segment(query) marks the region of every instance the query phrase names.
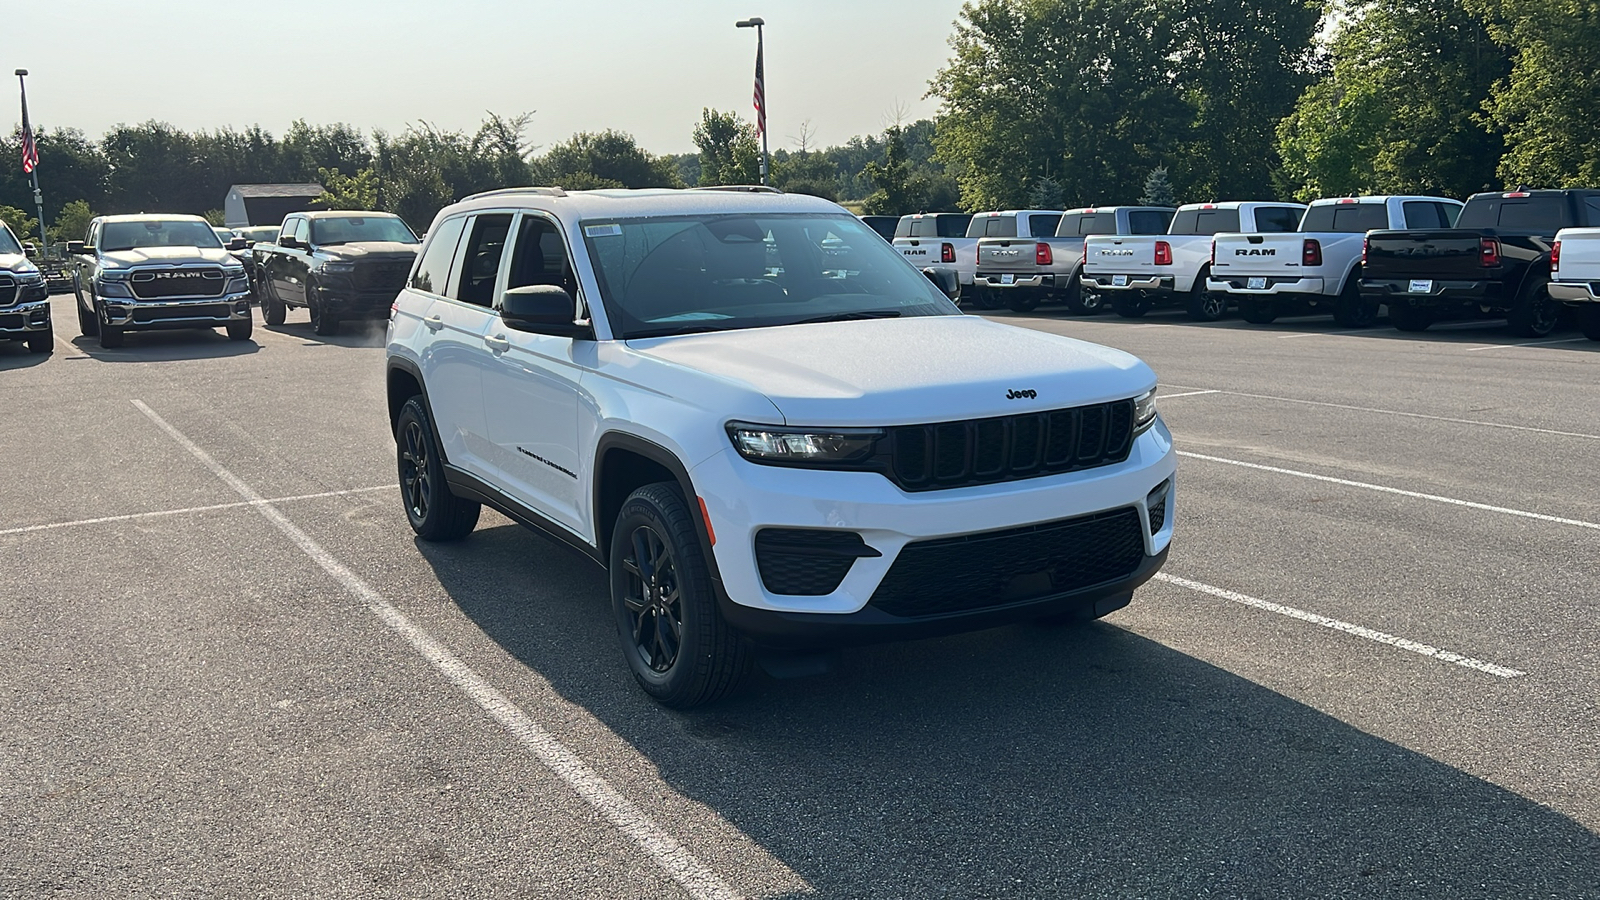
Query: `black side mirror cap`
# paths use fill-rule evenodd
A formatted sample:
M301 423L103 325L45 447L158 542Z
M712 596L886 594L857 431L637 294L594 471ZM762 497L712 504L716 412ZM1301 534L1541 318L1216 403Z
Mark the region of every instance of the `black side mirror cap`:
M279 238L278 243L279 246L286 249L298 249L302 247L300 243L294 236L284 235Z
M960 285L958 273L952 268L935 266L923 269L923 274L932 282L952 301L957 300L960 294Z
M576 304L574 298L564 288L554 285L531 285L508 289L504 294L499 308L501 319L508 328L523 332L593 340L593 330L589 324L576 322Z
M233 251L243 250L248 248L248 244L244 238L236 237L227 242L226 249Z
M85 241L69 241L67 244L67 252L70 254L82 254L87 252Z

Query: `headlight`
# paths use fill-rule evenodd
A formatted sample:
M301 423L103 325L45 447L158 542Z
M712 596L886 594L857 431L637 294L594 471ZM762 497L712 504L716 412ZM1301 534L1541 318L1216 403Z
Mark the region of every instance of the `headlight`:
M132 294L128 285L123 280L109 280L104 279L97 281L94 292L103 297L124 298L132 298Z
M1155 398L1157 389L1153 389L1134 399L1134 431L1136 435L1148 429L1155 421L1157 414Z
M727 428L737 450L747 459L765 464L825 466L858 462L871 456L884 431L876 429L809 429L751 425L732 423Z
M349 274L354 272L356 267L355 263L346 261L327 261L320 264L317 268L318 273L331 274Z

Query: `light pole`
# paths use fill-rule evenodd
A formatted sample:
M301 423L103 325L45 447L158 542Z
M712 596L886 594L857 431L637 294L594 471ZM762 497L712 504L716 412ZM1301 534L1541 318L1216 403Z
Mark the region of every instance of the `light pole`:
M758 49L756 62L753 101L756 112L756 121L758 133L762 140L762 155L760 167L760 181L762 185L768 184L769 163L768 142L766 121L767 117L767 106L764 81L764 44L763 32L764 20L758 16L736 22L736 27L741 28L755 27L758 35Z
M35 160L31 169L33 190L38 216L41 241L41 253L47 253L49 248L42 197L37 173L38 165ZM27 108L25 88L25 80L28 70L20 68L13 73L19 78L19 85L21 92L22 123L25 145L32 140L34 148L33 153L37 159L37 144L32 137Z

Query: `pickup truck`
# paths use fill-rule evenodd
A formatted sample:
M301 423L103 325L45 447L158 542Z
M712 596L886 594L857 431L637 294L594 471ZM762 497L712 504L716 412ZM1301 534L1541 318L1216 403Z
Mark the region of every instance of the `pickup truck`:
M1168 207L1113 207L1079 208L1061 213L1031 213L1033 217L1058 216L1052 231L1018 229L1010 235L986 237L979 241L976 287L990 293L1000 292L1006 306L1018 311L1030 311L1047 299L1059 299L1075 314L1097 314L1102 308L1100 293L1085 289L1080 281L1086 240L1090 235L1117 234L1165 234L1175 211Z
M31 250L24 247L4 222L0 220L0 341L22 341L31 353L51 353L54 347L53 330L46 277L30 257Z
M904 215L900 218L894 231L891 243L905 258L920 269L937 266L953 269L957 274L959 284L970 296L976 265L976 251L977 237L968 237L968 230L973 216L965 213L935 212Z
M388 213L364 211L320 211L291 214L284 219L276 242L259 242L251 248L255 287L260 296L264 321L272 327L284 323L288 307L308 307L312 329L318 336L335 334L341 322L352 319L386 320L395 297L406 284L420 241L400 217Z
M1557 235L1552 250L1552 280L1549 287L1551 296L1570 305L1574 309L1581 332L1591 340L1600 341L1600 227L1562 229Z
M1227 295L1207 291L1206 282L1212 255L1212 236L1218 233L1250 233L1295 232L1306 207L1300 204L1259 202L1226 202L1180 205L1165 235L1096 235L1086 241L1082 282L1085 287L1113 298L1110 306L1122 317L1137 318L1154 308L1175 303L1185 306L1190 317L1198 321L1218 321L1228 312Z
M1430 196L1364 196L1313 200L1295 233L1217 234L1214 239L1214 252L1207 284L1209 290L1231 294L1246 322L1266 325L1282 315L1303 315L1313 310L1329 310L1341 327L1358 328L1375 324L1381 302L1363 295L1361 268L1365 233L1375 229L1414 228L1453 224L1463 204L1458 201Z
M1563 308L1550 292L1553 244L1563 228L1600 225L1600 190L1520 190L1474 194L1456 220L1447 223L1411 224L1404 230L1382 230L1368 234L1361 290L1370 303L1387 302L1391 324L1404 331L1424 331L1446 310L1459 309L1505 314L1512 334L1542 338L1556 328Z

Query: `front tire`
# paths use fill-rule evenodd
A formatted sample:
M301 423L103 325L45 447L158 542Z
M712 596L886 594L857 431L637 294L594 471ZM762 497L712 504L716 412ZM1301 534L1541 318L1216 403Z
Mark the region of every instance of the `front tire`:
M309 309L312 328L314 333L319 336L330 336L337 333L340 321L334 316L327 313L317 295L318 289L314 282L308 279L305 286L307 305Z
M250 339L253 332L253 319L246 319L241 321L231 322L226 325L226 331L228 338L232 341L244 341Z
M664 706L685 709L713 702L741 685L752 667L752 653L745 639L732 629L721 616L693 516L676 485L659 482L639 488L623 503L612 533L610 552L611 593L618 634L627 664L644 691Z
M1515 306L1508 314L1507 319L1510 330L1514 335L1523 337L1542 338L1554 331L1559 321L1563 306L1551 297L1548 289L1549 277L1543 274L1531 276L1520 293Z
M99 332L99 322L92 308L86 311L82 302L81 294L75 284L74 289L76 310L81 334L87 337L97 336Z
M1247 322L1253 324L1271 324L1277 317L1277 311L1274 301L1251 298L1242 298L1237 301L1241 317Z
M121 348L124 344L125 334L124 327L100 323L96 317L100 347L107 349L114 349Z
M398 476L408 521L414 532L423 540L437 542L456 540L471 532L476 526L481 510L479 503L462 499L451 493L445 478L442 460L427 412L420 397L414 396L403 405L396 427Z
M1578 326L1585 337L1592 341L1600 341L1600 304L1589 303L1578 307L1575 312Z
M47 331L29 334L26 338L25 343L28 352L39 354L48 354L53 352L54 346L53 331Z

